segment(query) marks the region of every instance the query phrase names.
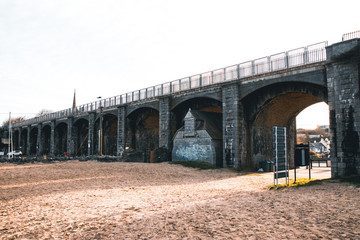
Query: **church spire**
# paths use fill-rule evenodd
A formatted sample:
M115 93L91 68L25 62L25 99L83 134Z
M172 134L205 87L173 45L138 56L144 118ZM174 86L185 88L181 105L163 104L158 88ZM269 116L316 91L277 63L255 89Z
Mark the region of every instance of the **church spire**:
M76 108L76 89L74 89L73 105L72 108L74 111Z

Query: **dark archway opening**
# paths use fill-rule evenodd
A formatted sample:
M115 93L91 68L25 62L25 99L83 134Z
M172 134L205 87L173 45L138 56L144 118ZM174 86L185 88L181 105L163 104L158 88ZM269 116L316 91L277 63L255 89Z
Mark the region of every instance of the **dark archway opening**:
M201 97L187 100L176 106L172 111L172 128L171 130L173 138L172 155L173 160L188 161L203 161L219 167L223 167L223 145L222 141L223 137L223 128L222 103L214 99ZM184 120L187 115L188 120ZM194 121L193 124L190 122Z
M14 150L21 150L19 144L19 135L20 131L19 130L15 130L13 133L13 143L12 143L14 147Z
M272 134L272 126L287 127L287 155L290 166L294 166L294 151L296 143L296 117L302 110L315 103L327 100L327 93L325 88L317 85L304 83L283 83L281 84L275 84L259 90L244 99L246 116L248 125L247 130L247 159L246 166L257 171L261 166L261 162L268 161L273 161Z
M117 154L117 116L116 116L112 114L106 114L104 115L103 116L103 122L102 120L103 128L102 150L102 155L107 155L116 156ZM95 152L98 152L100 155L99 142L101 142L100 137L100 129L99 127L100 123L100 119L98 118L95 123L94 140L94 144Z
M22 129L21 133L20 148L20 149L25 156L27 153L27 147L28 149L27 142L27 137L28 133L27 129Z
M137 152L142 154L143 161L148 162L150 161L150 156L151 152L159 148L159 113L157 110L150 108L141 108L131 113L127 118L127 125L128 125L126 137L126 146L129 150L133 149Z
M213 116L213 120L217 122L217 126L222 129L222 103L216 100L209 98L193 98L183 102L175 107L172 111L172 119L175 124L172 124L172 134L173 134L180 128L184 125L184 118L189 109L201 111Z
M44 126L41 132L41 136L42 150L42 154L48 155L50 152L50 144L51 126L49 125L45 125L47 126Z
M30 155L35 155L37 154L37 150L38 146L37 145L38 129L39 128L35 127L31 129L30 134Z
M67 129L68 127L66 123L60 123L55 127L54 136L54 144L55 142L54 150L54 154L58 156L63 156L67 151Z
M73 128L72 135L73 135L72 139L73 143L72 144L74 148L74 152L73 152L75 156L84 156L88 154L88 145L89 125L89 121L85 119L79 119L74 123Z

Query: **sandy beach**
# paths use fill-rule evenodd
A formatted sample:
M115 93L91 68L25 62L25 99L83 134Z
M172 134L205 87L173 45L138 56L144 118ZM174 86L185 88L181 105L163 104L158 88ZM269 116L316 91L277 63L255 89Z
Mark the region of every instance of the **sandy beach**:
M199 170L166 163L153 164L112 162L108 163L92 161L83 162L73 161L47 164L41 163L19 165L0 163L0 239L7 239L321 239L360 239L360 189L353 185L335 180L329 180L316 185L267 191L266 186L273 183L273 173L243 173L227 169ZM312 178L330 178L329 168L317 168L312 171ZM298 169L298 177L307 177L307 169Z

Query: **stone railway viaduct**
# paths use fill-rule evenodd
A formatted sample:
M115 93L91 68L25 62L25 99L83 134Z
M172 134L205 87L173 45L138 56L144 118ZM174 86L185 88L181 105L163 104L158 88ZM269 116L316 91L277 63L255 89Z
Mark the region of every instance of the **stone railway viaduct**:
M325 42L201 74L189 77L76 107L14 124L14 137L16 149L21 149L27 155L48 155L53 156L62 155L66 152L70 156L90 156L102 154L107 155L120 156L129 148L148 156L149 152L160 148L172 152L174 135L184 124L184 117L190 109L210 114L222 133L222 160L216 164L221 167L227 167L241 169L249 168L258 169L260 161L272 160L272 126L282 126L287 128L288 158L293 162L296 139L296 116L305 108L315 103L324 101L329 105L330 113L331 148L331 164L333 177L359 172L360 159L359 150L360 112L359 90L360 70L360 38L352 38L329 46Z

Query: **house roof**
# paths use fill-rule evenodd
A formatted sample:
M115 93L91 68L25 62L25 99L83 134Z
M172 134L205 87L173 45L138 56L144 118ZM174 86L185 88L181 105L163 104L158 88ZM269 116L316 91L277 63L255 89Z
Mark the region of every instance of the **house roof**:
M188 113L187 112L186 117L191 117L189 114L191 114L196 120L195 130L206 130L212 139L222 139L222 119L219 115L218 113L205 112L196 110L193 110L189 109ZM180 131L184 131L184 127L181 128Z

